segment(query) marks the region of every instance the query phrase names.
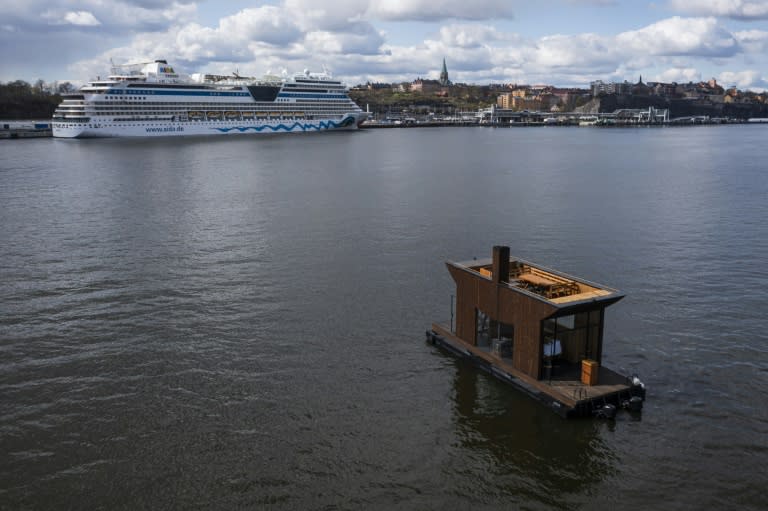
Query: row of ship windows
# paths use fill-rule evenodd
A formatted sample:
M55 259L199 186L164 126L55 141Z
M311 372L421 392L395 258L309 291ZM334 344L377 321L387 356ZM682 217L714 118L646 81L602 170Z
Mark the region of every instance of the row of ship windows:
M62 103L58 108L81 108L88 106L96 105L96 108L102 107L126 109L159 108L167 108L171 107L186 108L210 108L239 109L252 106L250 104L236 103L213 103L171 102L151 102L138 104L130 103L97 101L87 105L84 103ZM261 103L257 107L270 109L289 110L299 107L304 108L311 108L316 105L332 105L337 106L348 105L354 107L355 103L348 99L342 100L305 100L300 102L282 103Z
M144 101L148 99L147 96L134 96L129 94L123 95L119 93L96 90L87 90L84 92L89 92L97 94L102 94L106 92L107 97L113 100ZM324 87L314 90L308 91L316 94L328 93L326 94L341 93L347 94L346 88L333 88ZM229 91L225 92L209 92L207 96L227 96L250 97L250 94L245 92L241 93ZM295 93L300 92L299 90L288 89L283 92ZM153 99L150 95L149 99Z
M346 111L326 111L269 113L263 112L224 112L200 111L180 112L164 111L162 112L137 112L133 113L117 112L107 112L93 113L89 115L101 117L124 117L133 119L147 117L155 118L160 117L180 117L199 118L206 117L210 118L221 117L237 118L239 117L254 118L297 117L301 118L312 117L331 117L345 115ZM55 115L58 118L73 117L74 115L62 112ZM75 114L79 117L83 116L83 112Z
M105 116L114 115L183 115L189 112L204 113L214 112L220 114L227 114L236 115L243 114L252 116L281 115L297 115L296 111L252 111L211 109L191 110L150 110L146 109L140 110L118 110L98 109L94 111L90 109L88 112L81 110L76 111L68 110L58 110L56 113L63 115L86 115L84 114ZM341 114L349 111L349 109L335 109L307 108L302 111L314 114Z
M317 84L309 83L301 82L303 83L291 84L285 84L283 87L287 89L292 88L309 88L326 89L324 88L333 89L337 89L342 90L346 88L340 84L336 85L328 84Z
M270 113L262 112L255 113L251 112L225 112L199 111L181 112L164 111L160 112L137 112L133 113L119 112L108 112L90 113L89 116L104 117L129 117L133 118L140 117L157 117L161 116L174 117L239 117L241 116L250 118L289 117L305 117L309 116L328 117L338 116L346 114L346 111L323 111L301 112L285 112L281 113L275 112ZM58 118L73 117L80 117L86 114L82 112L78 113L71 113L61 112L54 115Z
M170 110L174 111L197 110L204 110L225 111L230 110L251 112L266 111L278 111L283 112L290 111L294 111L298 108L305 110L317 111L330 110L348 110L357 106L352 104L340 105L332 105L322 104L320 105L297 105L289 108L267 107L262 110L250 109L244 109L240 106L232 105L215 105L185 106L171 107L167 105L154 107L150 106L121 107L117 106L97 106L88 108L78 107L60 107L57 111L81 112L86 111L94 111L98 112L109 111L121 111L125 112L144 111Z
M122 124L93 123L63 122L56 122L53 127L60 128L83 127L95 128L110 127L122 127L126 126ZM161 119L165 122L160 123L152 122L160 119L123 119L117 120L117 119L113 121L143 121L150 122L150 124L133 124L132 127L141 126L167 126L166 122L170 119ZM199 120L191 119L185 122L195 122ZM219 120L219 122L228 122L224 120ZM307 118L304 120L312 120L311 118ZM261 121L266 119L257 119Z
M225 106L238 107L249 106L253 103L247 102L242 102L230 103L218 102L214 103L210 102L148 102L140 103L113 101L93 101L88 104L105 105L152 106L153 105L168 106L172 105L177 106ZM326 103L348 103L353 102L348 98L330 98L328 99L303 99L294 103L315 103L319 102ZM259 102L255 104L264 107L270 107L277 103L267 102ZM86 102L79 101L74 105L84 105ZM278 105L281 106L291 106L289 105Z
M55 117L78 117L86 115L90 115L102 117L117 117L124 116L133 117L150 116L154 117L159 116L236 116L258 117L293 116L297 116L301 117L309 115L319 116L323 117L328 116L336 116L345 114L349 110L306 110L302 112L248 112L226 111L147 111L125 112L114 111L92 112L73 112L59 111L55 113Z

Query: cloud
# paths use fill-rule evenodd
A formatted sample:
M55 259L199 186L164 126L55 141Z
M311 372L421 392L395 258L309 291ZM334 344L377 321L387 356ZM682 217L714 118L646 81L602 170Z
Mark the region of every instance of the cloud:
M615 66L619 50L609 38L593 34L581 34L574 36L565 36L561 35L545 36L538 41L532 51L531 61L542 68L577 68L582 70Z
M213 31L218 44L229 41L235 44L242 41L257 40L268 44L279 45L290 44L303 36L302 32L289 15L283 10L273 6L263 6L258 8L250 8L244 9L234 15L225 17L220 20L218 28Z
M159 31L166 30L170 24L182 24L191 21L196 13L196 5L185 0L171 2L118 0L111 2L99 0L28 0L24 2L10 3L3 8L4 24L20 32L48 32L51 26L66 28L73 31L99 26L107 38L119 33L146 31Z
M447 48L471 48L488 47L493 44L512 44L516 42L520 42L520 38L513 34L504 33L493 27L483 24L453 24L447 26L441 27L439 32L440 38L440 42Z
M75 12L67 12L64 16L64 21L69 24L83 26L97 26L102 23L91 13L86 11L77 11Z
M701 81L701 73L695 68L687 67L689 68L676 68L668 69L656 76L655 81L666 83L682 83L697 82Z
M513 12L509 2L501 2L497 0L476 0L469 4L464 0L337 0L321 3L316 0L284 0L280 7L291 14L301 28L306 31L346 31L349 27L362 22L372 23L376 21L400 22L407 21L432 22L452 19L469 21L488 20L500 20L513 18Z
M315 31L306 35L304 45L309 54L322 55L375 55L380 53L384 38L369 25L362 25L356 30L345 33L340 33L324 31Z
M89 69L92 76L110 57L122 62L150 60L156 58L167 58L188 72L204 71L229 73L236 67L246 74L260 74L267 70L286 68L293 70L339 61L360 60L363 56L382 53L383 35L368 22L357 19L346 20L338 17L336 12L326 11L322 13L305 10L300 17L296 10L304 5L297 1L290 1L283 5L266 5L245 9L220 19L217 26L206 26L193 22L167 28L165 32L139 34L133 38L129 45L109 50L96 58L78 62L77 67L82 71ZM326 27L337 27L333 31Z
M738 40L740 45L747 51L754 54L763 54L768 53L768 32L760 30L751 30L747 31L742 31L734 33L735 38Z
M316 30L323 31L346 31L350 27L362 21L368 8L368 3L355 0L335 0L331 2L319 2L315 0L284 0L279 8L292 18L301 29L307 32Z
M566 0L567 3L577 5L588 5L609 6L614 6L618 4L618 0Z
M625 32L616 36L616 42L622 47L629 51L638 53L645 52L655 55L664 55L668 56L683 55L709 57L731 57L740 51L739 45L733 35L719 25L715 18L687 18L673 17L652 24L639 30Z
M547 35L522 35L510 30L518 2L495 0L336 0L327 3L314 0L269 0L208 21L203 15L215 9L209 4L198 13L196 0L29 0L9 5L3 14L0 41L28 48L27 55L49 55L47 59L75 63L66 74L87 77L105 74L109 57L121 62L166 58L182 71L228 73L236 69L243 74L257 75L267 71L315 69L322 63L346 80L410 81L417 77L437 78L444 57L453 82L505 82L583 85L593 80L636 80L639 75L673 81L691 81L701 69L712 75L723 69L740 72L732 67L739 58L746 68L762 69L768 49L768 32L761 30L730 31L716 16L715 7L721 12L748 12L747 6L763 5L738 0L682 3L707 15L698 17L672 17L617 33L548 33L546 22L534 32ZM595 8L617 13L624 4L610 0L558 0L560 8L566 2L594 12ZM397 33L415 28L429 34L415 42L399 43ZM36 68L54 66L38 57ZM609 31L614 22L600 25ZM578 31L578 22L567 27ZM520 23L532 24L527 18Z
M493 0L476 0L470 3L465 0L373 0L367 14L372 17L390 21L434 21L450 19L469 20L488 20L509 19L513 18L512 2Z
M764 0L669 0L670 7L683 13L701 16L710 16L725 17L734 19L745 20L768 19L768 3Z
M768 85L768 81L764 78L760 76L760 73L754 70L747 70L736 72L728 71L720 73L717 80L726 87L730 87L734 85L740 89L765 89Z
M467 63L474 59L510 76L528 76L530 81L545 82L560 76L572 84L584 78L587 83L597 78L622 80L630 76L634 78L644 69L673 64L674 71L665 72L674 79L686 79L692 75L693 66L684 64L690 59L702 57L710 59L734 56L743 51L738 38L726 30L713 18L683 18L675 17L660 21L639 29L620 33L612 36L589 33L571 35L555 34L529 40L479 25L455 25L442 28L440 41L444 55L467 53ZM744 33L742 40L762 41L762 33ZM473 72L478 68L473 65L464 65L463 59L453 61L460 64L462 71ZM486 49L485 56L476 51L471 55L468 50Z

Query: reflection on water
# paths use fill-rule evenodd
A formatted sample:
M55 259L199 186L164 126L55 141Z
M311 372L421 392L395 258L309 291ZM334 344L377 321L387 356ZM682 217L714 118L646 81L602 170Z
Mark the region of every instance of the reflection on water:
M467 361L457 359L453 401L457 432L463 447L475 456L491 456L487 469L493 473L495 490L526 502L537 502L556 507L566 506L565 501L572 503L582 495L588 494L599 483L614 472L615 456L601 440L600 431L605 424L588 420L565 421L533 399L480 371ZM491 480L481 471L471 475L471 479L484 487Z

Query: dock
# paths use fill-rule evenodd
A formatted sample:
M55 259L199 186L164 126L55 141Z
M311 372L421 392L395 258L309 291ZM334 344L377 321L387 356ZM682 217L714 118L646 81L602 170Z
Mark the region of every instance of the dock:
M0 139L38 138L45 137L52 137L52 123L48 121L0 121Z

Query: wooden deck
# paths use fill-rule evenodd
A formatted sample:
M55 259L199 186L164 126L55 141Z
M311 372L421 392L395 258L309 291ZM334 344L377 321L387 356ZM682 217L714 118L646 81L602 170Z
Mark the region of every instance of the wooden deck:
M503 371L519 381L526 390L534 390L545 395L570 409L583 409L590 406L594 402L602 402L609 396L615 396L623 392L628 392L632 389L627 378L605 367L599 367L598 384L592 386L583 384L580 379L581 367L574 365L569 366L561 365L554 368L551 379L536 380L512 367L512 359L508 357L500 357L486 348L470 345L452 334L446 325L433 323L432 330L459 351L464 350L485 361L492 366Z

